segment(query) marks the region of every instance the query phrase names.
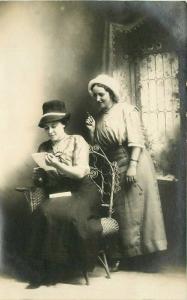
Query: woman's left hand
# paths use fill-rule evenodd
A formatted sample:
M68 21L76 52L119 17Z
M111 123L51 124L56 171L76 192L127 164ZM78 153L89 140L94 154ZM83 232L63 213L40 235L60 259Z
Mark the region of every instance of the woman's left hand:
M126 176L126 180L128 183L132 183L136 182L136 175L137 173L136 166L129 166L128 170L127 168Z
M57 165L59 161L58 158L51 153L47 153L45 158L47 163L51 166L57 167L55 166Z

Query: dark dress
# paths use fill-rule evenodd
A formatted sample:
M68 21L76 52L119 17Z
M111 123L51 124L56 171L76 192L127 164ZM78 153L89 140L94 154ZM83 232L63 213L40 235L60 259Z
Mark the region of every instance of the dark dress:
M51 194L61 192L71 192L71 196L65 196L54 198L46 197L38 209L33 212L32 219L32 230L29 249L27 255L33 260L42 262L59 264L70 269L80 268L86 270L92 269L95 264L99 248L99 242L102 231L99 215L100 205L100 194L95 184L87 175L82 179L71 179L66 177L62 174L51 172L47 173L47 179L44 188L48 196ZM61 153L59 159L68 165L77 166L89 170L88 160L89 158L89 149L88 145L82 137L77 135L66 135L60 143L54 147L50 141L45 142L39 146L39 152Z

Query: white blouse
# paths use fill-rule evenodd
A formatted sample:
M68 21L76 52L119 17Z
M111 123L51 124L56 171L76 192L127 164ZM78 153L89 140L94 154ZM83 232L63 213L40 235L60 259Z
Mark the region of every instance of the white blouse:
M82 136L78 135L69 135L65 134L65 135L61 141L53 145L51 141L50 140L45 142L41 144L38 150L38 152L47 152L52 153L57 156L58 156L59 160L60 161L67 165L72 166L76 166L80 167L81 171L83 169L85 170L85 174L89 174L90 171L89 166L89 146Z
M102 148L108 148L112 145L121 145L126 142L129 147L139 147L144 148L144 136L138 108L125 102L120 102L113 105L110 110L100 115L96 121L95 142L99 144Z

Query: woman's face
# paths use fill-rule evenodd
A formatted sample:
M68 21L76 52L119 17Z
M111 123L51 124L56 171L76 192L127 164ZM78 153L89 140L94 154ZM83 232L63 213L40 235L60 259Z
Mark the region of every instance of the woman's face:
M106 91L104 87L101 87L97 85L95 85L92 90L94 99L96 100L98 107L100 111L106 111L110 109L113 105L113 100L112 100L110 95L108 91Z
M44 128L47 134L50 139L50 140L55 142L60 141L63 137L65 133L64 129L65 125L58 121L54 121L56 122L51 122L46 124Z

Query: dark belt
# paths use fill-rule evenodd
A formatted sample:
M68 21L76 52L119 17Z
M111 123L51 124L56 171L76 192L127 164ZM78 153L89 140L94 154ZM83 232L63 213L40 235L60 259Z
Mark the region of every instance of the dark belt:
M106 151L105 152L105 153L110 161L112 162L116 161L118 166L119 170L120 173L126 171L129 164L130 156L129 149L128 151L127 145L119 145L115 147L111 147L110 150Z

